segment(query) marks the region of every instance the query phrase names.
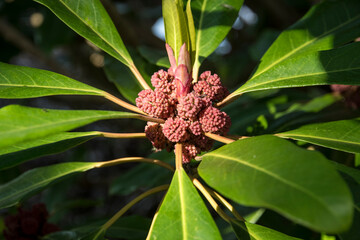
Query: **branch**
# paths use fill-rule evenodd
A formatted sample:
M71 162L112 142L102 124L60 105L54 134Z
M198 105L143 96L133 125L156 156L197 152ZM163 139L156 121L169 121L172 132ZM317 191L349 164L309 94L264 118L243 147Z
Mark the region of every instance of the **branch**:
M231 143L235 141L234 139L226 138L226 137L211 133L205 133L205 137L206 136L217 141L227 144Z
M174 167L169 164L159 160L147 158L139 157L127 157L125 158L121 158L109 161L102 162L98 163L97 168L107 167L112 166L123 163L136 162L144 162L153 164L158 165L167 169L174 172L175 171Z
M146 115L145 113L135 106L124 101L114 96L109 93L105 92L103 92L103 96L107 99L127 109L141 114Z
M220 108L224 107L234 101L242 95L243 94L238 94L234 95L233 93L229 95L226 98L219 102L215 104L215 107Z
M207 190L200 182L198 179L194 178L193 177L192 181L194 185L203 195L208 201L213 208L219 215L222 218L227 222L230 223L232 220L232 218L225 213L219 206L215 200L213 199L211 195Z
M100 133L102 137L111 138L146 138L146 134L144 133L116 133L102 132L98 132Z
M158 192L164 191L168 189L169 187L168 183L167 185L164 185L153 188L143 193L137 197L127 204L110 219L102 226L93 239L96 239L103 233L121 217L127 211L134 205L143 199L149 196Z
M181 143L177 143L175 146L175 154L176 170L178 170L182 169L182 157L183 159L182 153L183 155L182 150L182 145Z

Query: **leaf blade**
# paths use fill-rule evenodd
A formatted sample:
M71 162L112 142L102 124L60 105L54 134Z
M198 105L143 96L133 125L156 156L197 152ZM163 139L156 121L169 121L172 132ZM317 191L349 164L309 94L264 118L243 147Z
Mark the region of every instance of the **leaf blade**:
M68 26L80 35L87 39L106 52L126 65L129 66L133 64L132 60L122 40L109 16L99 0L81 0L77 1L65 0L33 0L47 7Z
M183 169L182 169L175 172L172 182L160 208L158 214L154 219L150 230L147 239L188 239L186 240L195 239L221 239L220 234L210 214L207 210L205 205ZM167 231L163 231L165 227Z
M16 178L9 182L5 184L0 186L0 209L9 207L14 205L29 194L41 189L55 180L62 177L72 173L86 171L96 167L98 163L70 162L72 163L64 163L38 168L28 171Z
M312 124L303 126L297 129L292 130L276 134L277 136L286 138L290 138L303 141L312 143L318 145L343 151L354 153L360 153L360 119L354 119L352 120L346 120L323 123Z
M242 93L250 91L255 88L248 87L255 81L260 82L267 77L274 75L276 78L276 71L273 71L273 68L280 69L284 69L288 70L289 61L300 55L315 53L319 51L329 50L343 45L354 40L360 33L360 3L355 0L347 0L343 1L338 0L334 1L326 1L313 7L303 18L281 34L264 55L258 67L250 79L242 86L234 92L233 97Z
M19 106L20 105L10 105L0 109L0 132L2 133L0 137L0 148L22 142L44 137L51 134L68 131L75 128L100 120L122 118L130 118L138 116L137 114L121 112L111 111L81 110L50 110Z
M59 153L67 150L94 138L101 135L99 132L65 132L63 133L55 134L31 141L27 141L6 147L0 149L0 170L6 169L15 166L24 162L30 160L43 156Z
M196 76L203 60L211 54L224 39L230 30L238 15L239 10L243 3L243 0L226 0L222 1L210 0L192 0L191 4L195 27L196 35L195 55L194 76Z
M4 63L0 63L0 98L14 99L17 98L28 98L55 95L96 95L100 96L104 93L103 91L92 87L82 83L59 74L44 70L20 66L17 66Z
M262 136L237 141L212 152L204 155L198 170L201 177L211 186L226 196L239 203L250 206L259 207L266 207L276 211L295 221L318 231L337 232L344 230L350 225L353 213L351 195L346 185L334 169L321 154L313 151L308 151L297 147L291 143L272 136ZM276 185L276 192L271 190Z

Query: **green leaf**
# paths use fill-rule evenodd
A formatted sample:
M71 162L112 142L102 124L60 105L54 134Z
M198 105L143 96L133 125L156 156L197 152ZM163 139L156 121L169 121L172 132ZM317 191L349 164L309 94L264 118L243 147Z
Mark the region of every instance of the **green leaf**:
M268 228L259 225L248 223L233 221L235 222L231 222L231 225L238 239L241 240L245 239L252 240L294 240L299 239L284 234Z
M196 49L196 32L194 23L194 19L192 14L191 5L191 0L188 0L186 6L186 16L189 35L190 47L189 45L190 51L191 63L194 63L195 61Z
M196 50L194 68L193 72L197 75L200 66L203 60L211 54L224 39L230 30L238 15L239 10L243 3L243 0L224 0L220 1L216 0L192 0L191 4L196 33L196 44L195 46Z
M333 233L343 231L350 226L353 214L351 194L345 183L332 166L319 152L302 149L287 141L275 136L266 136L254 137L240 140L222 147L212 152L203 155L201 163L198 169L200 175L210 186L231 199L241 204L248 206L269 208L287 217L296 222L315 230Z
M90 110L55 110L41 109L14 105L10 105L0 109L0 147L10 146L24 141L28 141L43 137L60 132L64 132L99 120L123 118L134 118L139 115L136 114L123 112Z
M350 120L346 120L312 124L303 126L297 129L281 133L276 134L277 136L286 138L290 138L307 142L326 147L338 150L354 153L360 153L360 119L354 119Z
M190 50L190 42L188 28L186 19L185 14L183 8L183 0L162 0L162 11L164 20L165 28L165 33L166 43L168 43L173 50L176 60L178 59L180 48L185 42L187 47Z
M357 0L335 0L333 1L326 1L314 7L299 21L281 34L265 54L262 58L258 67L248 82L234 92L234 96L242 93L256 90L274 88L326 84L336 83L353 84L350 77L352 73L346 72L347 68L357 67L357 74L353 74L353 78L359 75L359 57L350 52L351 47L347 53L345 49L327 52L317 53L319 51L332 49L352 41L360 35L360 2ZM351 64L354 55L357 63ZM359 51L358 47L354 47L352 51ZM340 75L340 79L336 81L334 77ZM343 81L342 72L347 75ZM340 67L336 67L337 63ZM341 55L348 54L348 56Z
M352 168L345 165L334 162L332 162L337 170L346 174L352 178L352 179L356 181L359 186L360 184L360 170L356 169L357 168Z
M159 210L157 215L155 216L147 239L151 239L166 240L170 239L175 240L205 239L209 240L214 239L221 239L220 234L213 220L204 203L187 175L183 169L176 171L168 191Z
M37 168L26 172L13 180L5 184L0 186L0 209L9 207L17 204L22 199L30 194L43 188L52 182L60 178L73 173L86 171L96 167L100 163L94 162L90 163L82 162L73 162L69 163L65 163L53 165L50 166Z
M360 43L353 43L342 47L331 50L299 54L284 62L280 65L274 66L260 77L252 78L246 83L233 93L233 95L238 95L246 92L270 89L319 85L336 84L360 85L359 76L360 78L360 58L358 53L360 50Z
M22 142L5 147L0 149L0 170L1 170L15 166L29 160L48 155L59 153L67 150L85 142L97 136L102 135L98 132L66 132L62 133L56 134L40 138L35 140Z
M33 0L46 6L60 19L72 29L80 35L87 39L106 52L126 65L129 66L133 64L132 60L113 23L99 0L79 0L75 1L71 0Z
M19 98L29 98L53 95L102 95L104 91L94 88L82 83L59 74L44 70L26 67L0 63L0 98L14 99Z

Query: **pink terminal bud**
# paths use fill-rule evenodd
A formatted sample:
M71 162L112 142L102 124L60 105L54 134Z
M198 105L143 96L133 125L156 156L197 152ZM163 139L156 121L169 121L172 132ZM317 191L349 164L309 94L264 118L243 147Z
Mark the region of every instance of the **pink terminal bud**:
M218 109L211 106L209 107L208 107L199 114L199 121L204 132L209 132L219 134L226 134L230 127L231 123L230 117L224 112L223 112Z
M168 118L165 122L163 126L163 132L166 137L172 142L181 142L185 141L189 138L190 134L187 132L188 126L189 128L189 123L184 120L180 118Z
M188 143L184 143L183 145L183 149L182 154L183 152L183 157L182 159L183 163L188 163L193 159L201 152L200 148L199 148L192 144Z
M175 75L176 91L176 95L178 98L179 99L184 96L185 96L189 93L191 85L192 78L190 74L188 73L187 68L183 63L176 68Z
M168 140L167 140L162 131L162 126L160 125L161 124L148 122L146 127L145 128L145 133L147 138L149 139L156 150L157 151L159 151L165 148Z
M181 97L177 106L177 113L179 117L186 119L195 119L197 115L202 108L203 107L203 103L202 99L196 96L195 95L194 93L190 93L185 96L186 97Z
M174 53L171 47L166 43L165 45L169 60L171 66L168 71L170 75L175 75L175 71L177 66L176 61L176 57L175 59Z
M137 95L139 96L136 100L136 105L143 111L153 117L166 118L170 117L173 114L174 110L174 101L167 95L162 92L156 91L154 93L154 91L150 89L145 89L147 90L143 90Z
M159 91L168 94L172 94L175 90L176 87L174 82L173 81L173 76L172 76L167 72L163 70L159 70L159 71L154 73L151 78L151 82L154 87L155 87L155 91Z
M186 66L188 71L188 73L190 73L192 72L190 55L188 51L185 43L181 46L180 50L177 65L180 66L182 64Z

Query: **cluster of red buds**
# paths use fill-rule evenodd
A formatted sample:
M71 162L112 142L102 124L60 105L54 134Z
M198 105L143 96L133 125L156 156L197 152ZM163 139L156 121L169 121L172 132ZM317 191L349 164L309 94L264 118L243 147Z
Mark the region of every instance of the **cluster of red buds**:
M331 85L331 88L334 93L339 95L343 96L344 100L345 100L345 104L349 107L353 109L359 109L360 107L360 88L359 86L347 85L340 85L334 84L336 85Z
M171 66L168 71L160 70L152 75L151 80L154 90L147 89L140 92L136 101L136 105L143 111L151 116L165 120L163 124L148 122L145 131L147 137L152 143L156 150L166 149L169 151L173 150L176 143L182 143L183 163L188 163L202 151L209 151L214 142L203 133L213 133L221 135L225 135L229 130L231 123L230 117L225 113L214 107L213 103L223 100L228 95L228 91L221 83L219 76L208 71L201 74L197 82L193 83L192 72L192 68L189 54L185 45L181 47L177 63L174 56L173 51L169 45L166 46Z
M5 228L3 234L6 240L37 240L46 235L61 230L55 225L47 222L48 217L48 213L44 204L35 204L30 211L25 210L21 208L18 209L18 213L15 215L7 216L5 219Z

